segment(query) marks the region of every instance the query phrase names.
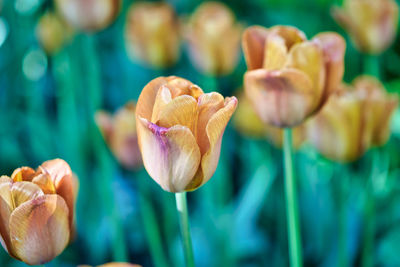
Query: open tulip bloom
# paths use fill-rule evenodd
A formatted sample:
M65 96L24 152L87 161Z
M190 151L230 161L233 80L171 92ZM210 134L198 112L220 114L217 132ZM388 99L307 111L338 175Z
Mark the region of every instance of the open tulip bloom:
M68 164L64 161L60 159L55 159L43 163L36 171L28 167L23 167L15 170L11 176L0 176L0 240L3 247L11 256L28 264L33 265L43 264L50 261L61 253L70 241L73 235L74 227L74 208L77 191L77 182Z
M164 190L177 193L177 207L181 214L181 222L186 251L186 259L189 265L193 266L193 261L187 216L186 199L185 193L178 193L194 190L207 182L215 172L219 160L222 138L225 128L237 105L236 97L225 97L215 92L204 94L201 88L187 80L173 76L156 78L145 86L138 100L136 114L138 138L144 165L149 174Z

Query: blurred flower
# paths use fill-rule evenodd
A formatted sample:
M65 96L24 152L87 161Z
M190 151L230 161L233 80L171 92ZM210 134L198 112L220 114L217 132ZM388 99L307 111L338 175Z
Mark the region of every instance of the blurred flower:
M174 10L169 4L158 2L139 2L133 4L128 11L125 29L125 42L128 53L132 60L137 60L156 68L164 68L175 64L178 59L180 47L179 28L178 20Z
M122 1L120 0L55 0L56 7L59 12L68 23L72 26L80 30L89 32L102 30L110 25L115 19L119 13Z
M185 29L185 38L188 39L190 55L196 67L203 72L207 74L216 75L227 74L233 71L238 59L240 46L240 38L242 27L235 21L236 19L232 11L225 5L219 2L205 2L199 6L191 17Z
M111 262L113 263L102 264L104 265L99 265L96 267L142 267L139 265L127 263ZM80 265L77 267L92 267L89 265Z
M0 177L0 240L2 245L11 256L24 262L31 265L43 264L50 261L61 253L68 244L73 233L74 215L74 208L77 192L77 180L73 175L69 166L66 162L60 159L55 159L43 163L36 171L28 167L23 167L15 170L11 177L3 176Z
M255 112L249 100L243 95L239 93L239 103L237 109L233 118L234 124L236 128L241 134L255 138L266 138L274 145L279 148L281 148L283 144L283 131L281 128L270 125L262 122ZM305 131L302 123L300 126L293 128L293 144L295 148L299 148L303 143L305 139Z
M237 99L233 97L224 98L219 93L213 92L204 94L201 88L187 80L178 77L170 76L156 78L145 86L138 100L136 117L140 151L141 149L144 165L150 176L165 190L171 192L191 191L196 189L207 182L215 172L219 160L222 138L225 128L237 105Z
M56 13L47 12L40 18L38 23L36 27L36 36L44 50L49 54L52 54L58 52L68 38L69 39L72 35L72 29L67 26Z
M376 79L366 76L362 76L353 81L354 89L353 87L342 84L337 92L332 95L322 110L313 118L307 124L308 137L311 143L318 149L321 154L330 159L337 161L345 162L354 161L364 154L367 149L372 146L382 145L387 142L390 133L389 126L391 116L397 105L397 98L386 93L382 85Z
M122 166L128 169L134 169L140 167L142 163L141 155L139 149L137 137L135 114L135 104L133 101L128 103L117 111L115 115L113 116L103 111L96 112L96 123L101 130L104 137L111 150Z
M341 36L335 33L320 33L308 42L304 33L294 27L284 26L276 26L269 29L258 26L253 26L246 29L243 35L242 43L248 70L244 76L245 92L263 122L279 127L292 127L301 123L319 110L326 101L331 93L341 81L344 70L343 62L345 49L345 41Z
M398 6L394 0L345 0L342 8L334 8L332 13L334 18L349 34L353 42L359 50L366 53L377 54L382 52L388 48L394 41L396 34L398 22Z

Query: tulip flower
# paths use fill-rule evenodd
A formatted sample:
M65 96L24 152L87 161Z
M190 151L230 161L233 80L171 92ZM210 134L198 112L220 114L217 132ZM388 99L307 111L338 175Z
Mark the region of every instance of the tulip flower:
M399 13L398 6L394 0L345 0L342 8L335 7L332 12L335 20L347 31L356 47L363 52L371 54L379 54L388 48L393 42L395 38L397 30Z
M228 74L234 70L238 59L240 46L240 39L242 28L236 21L235 15L227 6L219 2L205 2L199 6L191 17L185 28L185 37L188 41L189 53L196 67L201 71L207 74L215 75Z
M111 262L113 263L102 264L104 265L99 265L96 267L142 267L139 265L127 263ZM77 267L92 267L89 265L80 265Z
M47 12L40 18L37 26L36 27L36 35L39 42L45 51L49 54L53 54L59 51L64 44L72 35L72 31L59 16L55 13Z
M136 169L142 165L142 161L138 145L135 115L135 102L128 102L125 106L119 109L114 116L102 111L97 112L96 117L96 122L101 130L104 137L111 150L121 165L128 169Z
M181 192L194 190L207 182L215 172L219 159L222 137L226 126L237 105L237 99L233 97L223 98L220 94L215 92L204 94L201 88L187 80L173 76L156 78L145 86L138 100L136 114L139 145L145 167L150 176L165 190L171 192Z
M283 147L283 130L278 127L263 123L257 115L250 102L245 96L240 95L238 107L233 119L235 127L241 134L255 138L265 138L275 146L279 148ZM305 133L303 125L293 128L293 144L294 148L299 148L303 143L305 139Z
M397 98L386 93L380 82L373 78L367 76L363 76L356 79L353 83L353 87L342 84L339 90L329 99L326 105L319 114L309 121L307 126L309 139L312 144L316 147L321 154L330 159L341 162L348 162L353 161L362 156L369 147L374 146L380 146L386 143L390 133L389 126L390 119L398 103Z
M66 21L72 26L80 30L89 32L98 31L103 29L109 26L115 19L119 13L122 2L121 0L55 0L56 7L58 11Z
M125 29L125 41L128 54L134 61L142 62L156 68L164 68L175 64L178 59L180 48L179 25L177 17L172 7L168 3L154 2L139 2L133 4L128 11Z
M36 171L28 167L23 167L15 170L11 176L0 176L0 240L3 247L11 256L28 264L33 265L43 264L50 261L61 253L65 248L69 242L72 236L74 220L74 208L77 191L77 182L74 177L68 164L64 161L60 159L55 159L43 163Z
M259 26L253 26L246 29L243 35L242 43L248 70L244 77L245 92L255 109L258 115L263 122L279 127L292 127L300 124L319 110L342 79L344 68L343 63L345 48L345 41L341 36L335 33L320 33L311 40L307 40L305 34L296 28L287 26L276 26L269 29Z

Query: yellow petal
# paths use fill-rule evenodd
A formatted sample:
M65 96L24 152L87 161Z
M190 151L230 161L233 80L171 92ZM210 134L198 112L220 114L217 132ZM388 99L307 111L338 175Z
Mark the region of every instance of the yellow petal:
M167 86L163 85L161 87L157 93L153 109L151 120L152 123L157 123L163 111L163 109L166 105L172 101L172 97L171 92Z
M36 174L35 170L29 167L22 167L15 170L14 171L11 176L14 182L23 181L31 181L32 179Z
M211 117L220 109L224 107L224 99L222 95L215 92L204 94L199 97L198 104L198 108L199 112L197 125L196 136L197 142L199 146L202 156L209 148L210 144L207 136L206 127Z
M312 89L312 83L309 77L303 72L293 69L285 69L282 71L270 71L259 69L260 70L248 71L244 77L244 82L246 95L249 99L258 115L263 122L271 124L278 127L291 127L299 124L305 120L311 113L314 99L314 93Z
M276 70L280 69L285 65L287 57L287 51L288 51L286 46L285 41L283 38L276 34L270 34L267 39L265 47L264 59L263 64L263 68L269 70Z
M270 30L271 34L275 34L281 36L285 41L286 46L289 51L293 45L304 42L307 39L304 33L295 27L290 26L278 25L277 26L271 27Z
M242 45L245 58L248 70L252 70L262 68L263 64L264 54L264 48L266 40L268 35L268 31L266 28L259 26L251 26L246 29L243 34L242 41Z
M24 262L31 265L37 265L47 263L60 254L65 248L68 243L70 235L70 231L68 221L68 208L63 198L58 195L44 195L27 202L18 207L12 214L10 218L10 231L11 241L16 255Z
M139 97L137 104L136 111L137 115L151 121L154 106L157 94L162 85L166 84L167 82L167 78L165 77L159 77L155 79L154 79L147 84L143 89Z
M12 250L11 241L9 233L9 219L14 208L12 196L11 191L12 183L12 179L6 176L1 176L0 179L0 241L4 249L11 255L15 257Z
M183 95L187 95L191 96L197 100L198 97L203 93L202 89L188 80L178 77L174 76L170 76L166 79L168 79L168 83L165 85L170 89L172 97L173 98Z
M14 208L14 209L17 208L24 203L40 196L44 195L43 191L41 190L39 186L33 183L24 181L22 182L16 182L12 184L11 190Z
M237 100L235 97L225 98L225 106L221 109L216 112L210 119L206 127L206 131L209 143L209 147L205 154L202 157L201 162L201 166L191 184L189 184L186 190L193 190L206 183L212 176L214 174L217 167L220 155L221 145L223 135L225 128L237 106Z
M287 67L297 69L302 71L308 75L312 82L312 89L314 92L314 108L320 105L321 98L324 93L325 74L325 70L324 57L321 46L315 42L302 42L304 43L295 44L290 51L288 57Z
M55 194L56 192L53 182L51 178L48 174L38 174L31 182L39 186L43 192L43 193L48 194Z
M195 174L199 166L201 156L200 151L195 138L192 133L187 127L181 126L174 126L168 129L155 125L143 118L138 117L138 122L139 144L141 149L144 165L150 176L165 190L171 192L182 192L190 182Z

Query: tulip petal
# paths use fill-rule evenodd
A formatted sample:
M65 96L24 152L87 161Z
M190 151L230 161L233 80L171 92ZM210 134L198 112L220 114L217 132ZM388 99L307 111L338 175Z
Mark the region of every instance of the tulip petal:
M266 42L265 49L264 57L263 68L269 70L276 70L280 69L285 65L287 57L287 48L285 44L285 40L283 38L276 34L270 34Z
M70 234L70 230L68 222L68 208L63 198L58 195L44 195L20 205L12 214L10 218L10 231L11 241L16 255L27 264L34 265L44 264L60 254L64 250L68 243Z
M270 28L270 32L274 34L276 34L282 37L285 41L286 46L289 51L293 45L300 43L301 43L307 40L307 39L304 33L295 27L290 26L286 26L278 25Z
M314 93L312 89L312 83L309 77L303 72L293 69L285 69L281 71L270 71L259 69L260 70L249 71L245 73L244 80L246 95L252 103L258 115L263 122L271 124L278 127L285 127L297 125L304 121L311 112L314 98Z
M12 179L6 176L1 176L0 179L0 241L3 247L8 253L14 257L12 250L11 240L9 234L9 219L14 208L11 191L12 183L13 183Z
M259 26L251 26L244 31L242 39L242 45L247 66L248 70L252 70L262 68L263 64L264 56L264 48L267 37L269 32L266 28Z
M201 156L200 151L195 138L192 133L187 127L176 125L168 129L155 125L144 118L138 117L138 123L139 143L143 158L144 166L151 177L165 190L171 192L179 192L184 191L186 187L192 179L196 172L199 166Z
M290 51L288 58L287 67L297 69L302 71L308 75L314 85L312 87L314 92L314 109L319 105L324 91L325 73L325 67L323 53L320 45L315 42L302 42L304 43L295 44Z
M14 171L11 176L11 180L12 178L14 182L23 181L31 181L32 179L36 174L35 170L29 167L22 167L15 170Z
M141 267L140 265L127 263L122 263L112 262L114 263L109 263L97 266L98 267Z
M56 190L50 176L47 174L38 174L31 182L39 186L43 192L43 193L48 194L55 194L56 192Z
M30 182L23 181L21 182L16 182L12 184L11 191L13 202L14 209L18 208L18 207L24 203L40 196L44 195L43 191L41 190L39 186L35 184Z
M164 85L168 82L166 77L159 77L155 79L154 79L147 84L143 89L139 97L137 106L136 111L137 115L146 119L150 121L152 116L154 106L157 94L162 85Z
M157 93L155 101L151 118L151 122L153 123L157 123L161 114L162 114L163 109L166 105L172 101L172 97L171 92L167 86L163 85L159 90Z
M187 95L191 96L197 100L198 97L203 93L202 89L188 80L179 77L171 76L167 77L168 81L168 82L166 86L170 89L172 97L173 98L175 98L182 95Z
M211 117L219 110L224 107L224 99L222 95L215 92L204 94L199 97L198 104L199 115L198 118L196 134L196 138L202 155L208 150L210 145L206 131L206 127Z
M236 97L225 98L225 106L221 109L216 112L210 119L206 127L206 131L209 142L209 148L206 153L202 157L201 166L192 182L188 186L185 190L193 190L206 183L212 176L214 174L217 167L220 155L221 145L223 134L228 123L233 113L236 109L238 101L237 101Z
M107 143L110 142L110 139L113 132L113 121L111 116L109 113L102 111L97 111L95 115L95 121L101 132L103 136Z

